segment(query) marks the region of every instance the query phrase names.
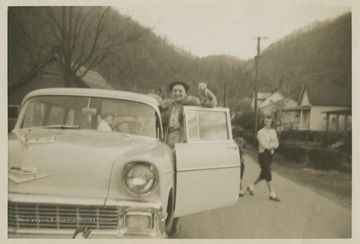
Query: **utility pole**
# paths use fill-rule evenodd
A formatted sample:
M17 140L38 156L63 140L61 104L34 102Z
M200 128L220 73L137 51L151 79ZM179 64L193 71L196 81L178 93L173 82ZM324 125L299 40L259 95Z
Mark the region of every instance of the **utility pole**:
M226 107L227 93L227 83L225 79L224 86L224 98L223 107Z
M267 37L257 37L257 54L255 57L255 80L254 99L254 120L255 118L254 127L254 140L256 143L257 138L258 124L258 93L259 79L258 75L259 71L260 51L260 45L261 39L267 39Z

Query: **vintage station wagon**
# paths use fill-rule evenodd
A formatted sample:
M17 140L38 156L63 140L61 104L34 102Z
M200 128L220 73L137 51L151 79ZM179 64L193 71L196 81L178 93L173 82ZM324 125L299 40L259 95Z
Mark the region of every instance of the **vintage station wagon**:
M33 91L24 98L16 125L9 136L8 191L8 238L93 238L166 237L171 228L173 218L232 205L238 200L240 173L240 161L238 148L232 138L229 108L184 107L184 141L175 145L175 149L171 150L164 142L164 135L160 113L156 100L145 95L111 90L72 88L55 88ZM113 131L105 132L97 130L100 115L105 113L114 115Z

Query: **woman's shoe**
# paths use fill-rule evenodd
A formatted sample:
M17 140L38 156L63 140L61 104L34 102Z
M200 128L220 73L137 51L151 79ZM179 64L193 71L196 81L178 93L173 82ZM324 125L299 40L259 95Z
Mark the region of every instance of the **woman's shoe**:
M255 195L253 191L254 190L252 190L248 187L247 186L247 190L251 196L254 196Z
M269 200L273 201L280 202L280 199L279 198L275 196L276 197L269 196Z

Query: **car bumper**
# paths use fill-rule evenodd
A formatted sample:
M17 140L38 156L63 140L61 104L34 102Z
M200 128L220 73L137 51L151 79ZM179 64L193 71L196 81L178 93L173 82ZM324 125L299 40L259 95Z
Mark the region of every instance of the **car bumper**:
M166 237L165 230L165 218L160 203L125 201L112 201L110 205L105 206L101 205L82 204L72 203L54 203L39 201L40 202L18 201L9 200L8 205L8 238L92 238L96 239L105 238L162 238Z

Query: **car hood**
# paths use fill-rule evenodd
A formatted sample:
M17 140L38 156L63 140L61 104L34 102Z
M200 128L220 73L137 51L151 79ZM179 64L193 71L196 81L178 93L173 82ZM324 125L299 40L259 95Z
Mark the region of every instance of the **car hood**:
M9 170L8 174L9 180L9 193L22 194L51 195L82 198L84 197L88 198L105 199L108 191L111 173L115 161L122 161L120 157L126 157L127 154L142 150L147 147L154 144L157 140L153 138L147 138L118 133L107 133L87 131L55 130L29 130L25 131L15 131L9 135Z

